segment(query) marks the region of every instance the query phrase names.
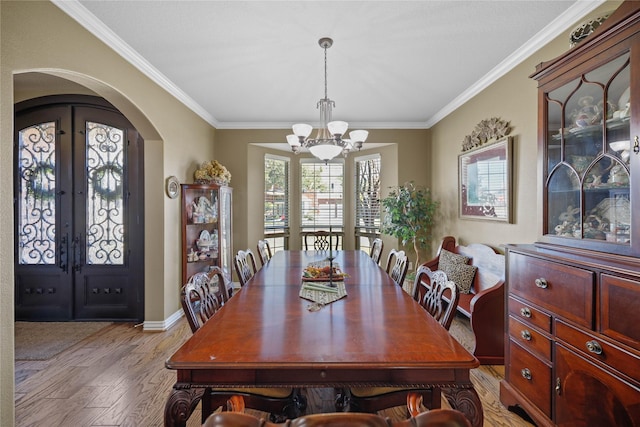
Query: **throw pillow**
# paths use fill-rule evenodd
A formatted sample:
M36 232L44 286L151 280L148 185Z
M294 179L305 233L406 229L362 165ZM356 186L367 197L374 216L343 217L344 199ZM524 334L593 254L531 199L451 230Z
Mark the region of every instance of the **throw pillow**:
M438 269L443 271L447 276L448 279L455 282L460 292L466 294L470 293L470 289L477 270L477 266L468 265L470 258L463 255L453 253L443 249L440 254L438 264Z
M448 279L454 282L457 286L461 294L469 294L477 270L476 266L464 264L450 264L445 268L441 268L446 274Z
M469 264L470 258L464 255L458 254L442 249L439 256L439 269L443 270L442 265L459 264Z

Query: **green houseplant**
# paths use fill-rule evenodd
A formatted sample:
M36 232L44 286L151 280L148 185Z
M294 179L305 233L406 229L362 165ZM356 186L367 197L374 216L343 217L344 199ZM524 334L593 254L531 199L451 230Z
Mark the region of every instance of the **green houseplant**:
M439 202L433 200L430 190L423 186L415 186L412 180L401 186L393 187L388 196L382 200L383 212L383 219L381 232L401 239L402 245L407 246L410 242L416 255L414 269L420 265L420 249L425 247L432 241L432 231L435 224L435 217Z

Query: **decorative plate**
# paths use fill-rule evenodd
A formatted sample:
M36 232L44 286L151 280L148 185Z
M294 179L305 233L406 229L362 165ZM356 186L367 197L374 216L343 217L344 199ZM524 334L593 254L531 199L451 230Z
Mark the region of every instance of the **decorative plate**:
M179 192L180 185L178 180L176 176L171 176L167 178L166 183L166 192L168 197L172 199L176 198L178 196Z

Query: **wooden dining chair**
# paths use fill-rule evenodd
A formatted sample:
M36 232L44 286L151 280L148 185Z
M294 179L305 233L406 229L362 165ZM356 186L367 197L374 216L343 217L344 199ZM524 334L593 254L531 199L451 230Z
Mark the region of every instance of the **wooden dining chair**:
M259 240L257 244L257 248L259 259L260 257L261 265L263 266L271 259L272 255L272 254L269 243L266 239L262 239L264 240Z
M401 405L406 401L420 399L429 408L440 408L440 389L411 389L388 387L353 387L348 391L340 390L339 393L348 393L344 395L341 394L336 402L340 409L349 406L356 411L373 412ZM448 331L455 315L459 298L459 292L454 282L450 281L442 271L432 272L427 266L419 266L414 283L414 299Z
M392 249L389 254L387 260L386 268L386 272L390 275L394 282L402 288L405 280L408 269L408 258L404 251L401 250L399 251Z
M420 266L416 274L416 279L414 283L414 299L434 317L445 329L449 330L457 309L460 296L459 290L455 282L449 280L444 272L440 270L432 271L427 266Z
M240 407L237 399L242 398L242 407L246 406L250 408L270 413L271 419L277 421L296 417L303 413L306 408L306 398L300 394L300 389L288 387L280 388L207 388L201 390L202 414L203 423L207 416L215 411L220 407L227 407L235 401L236 408ZM225 298L219 294L218 289L228 289L227 282L221 269L217 271L206 273L196 273L182 289L181 300L183 310L193 333L200 329L206 322L210 320L223 305ZM219 279L216 286L212 286L212 277Z
M191 329L193 333L200 328L229 298L228 287L227 282L221 270L217 266L216 269L208 272L200 272L191 276L186 284L182 287L181 294L181 301L182 307Z
M254 253L249 249L243 250L239 250L235 257L235 269L239 279L241 287L245 285L255 274L257 272L257 268Z
M461 411L450 409L436 409L425 412L412 413L411 418L394 421L387 417L369 413L319 413L304 415L294 419L281 422L272 422L259 418L252 414L240 412L244 410L244 403L242 397L234 396L229 401L227 405L229 411L212 413L205 421L202 427L472 427L470 423ZM421 402L407 400L407 404L418 404Z
M344 237L344 232L332 232L320 230L321 231L303 232L302 234L305 250L328 251L329 249L338 250L342 249L342 241Z
M379 264L381 257L383 249L384 244L382 239L381 238L377 238L373 240L370 250L370 256L376 264Z

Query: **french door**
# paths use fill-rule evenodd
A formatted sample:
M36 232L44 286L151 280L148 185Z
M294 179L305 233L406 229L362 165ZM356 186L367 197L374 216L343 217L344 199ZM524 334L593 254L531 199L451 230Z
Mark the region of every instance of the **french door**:
M113 108L85 103L56 103L16 110L14 159L15 229L15 320L141 320L143 316L143 245L142 140L127 119Z

